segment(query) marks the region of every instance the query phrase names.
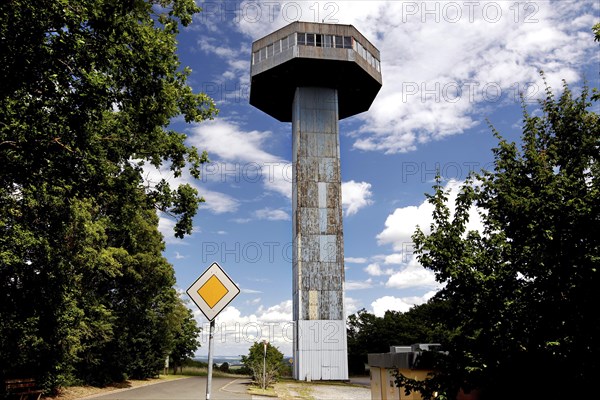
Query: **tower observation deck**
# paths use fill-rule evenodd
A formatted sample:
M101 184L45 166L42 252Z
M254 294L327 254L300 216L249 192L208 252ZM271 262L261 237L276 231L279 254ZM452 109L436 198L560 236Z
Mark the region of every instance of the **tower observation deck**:
M380 53L357 29L350 25L295 22L253 42L252 49L250 104L282 122L292 122L293 160L293 255L292 259L294 339L293 348L294 378L302 380L348 380L347 347L344 308L344 264L339 135L339 120L368 110L382 85Z

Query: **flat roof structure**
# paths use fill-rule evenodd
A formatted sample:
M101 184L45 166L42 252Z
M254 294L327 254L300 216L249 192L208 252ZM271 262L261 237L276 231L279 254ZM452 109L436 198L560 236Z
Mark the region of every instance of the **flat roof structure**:
M250 104L282 122L291 122L292 118L291 108L296 87L317 87L332 88L338 90L339 108L339 119L343 119L368 110L382 85L380 51L352 25L325 24L304 22L294 22L254 42L252 46L251 75Z

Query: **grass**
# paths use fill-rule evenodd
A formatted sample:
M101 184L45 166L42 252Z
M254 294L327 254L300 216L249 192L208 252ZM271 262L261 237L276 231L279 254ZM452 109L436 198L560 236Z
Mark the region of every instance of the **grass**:
M294 400L298 399L307 400L314 400L310 386L307 382L297 381L289 379L285 379L275 384L274 389L276 393L277 397L286 400Z
M272 397L278 397L274 387L269 387L265 389L263 389L260 387L254 385L250 385L248 388L248 393L252 395L258 395Z
M282 378L277 384L276 382L274 389L278 397L285 400L294 400L298 399L307 400L314 400L313 392L313 388L318 385L351 387L364 388L364 385L341 381L313 381L309 382L303 381L297 381L290 378Z

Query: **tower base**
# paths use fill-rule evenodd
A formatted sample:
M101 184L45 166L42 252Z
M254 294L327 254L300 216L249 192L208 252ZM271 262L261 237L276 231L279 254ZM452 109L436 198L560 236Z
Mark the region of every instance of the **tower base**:
M342 320L301 320L295 322L294 336L293 373L294 379L307 381L320 380L348 380L346 323Z

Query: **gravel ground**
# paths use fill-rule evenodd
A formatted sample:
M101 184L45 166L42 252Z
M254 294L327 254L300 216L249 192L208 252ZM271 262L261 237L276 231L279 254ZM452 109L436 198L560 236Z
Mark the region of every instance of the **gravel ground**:
M311 389L311 395L316 400L338 400L342 399L347 400L371 400L371 394L370 389L362 387L333 385L320 385L314 385Z
M370 388L356 385L334 384L315 383L305 382L284 381L276 384L275 388L278 398L288 400L367 400L371 400L371 395Z

